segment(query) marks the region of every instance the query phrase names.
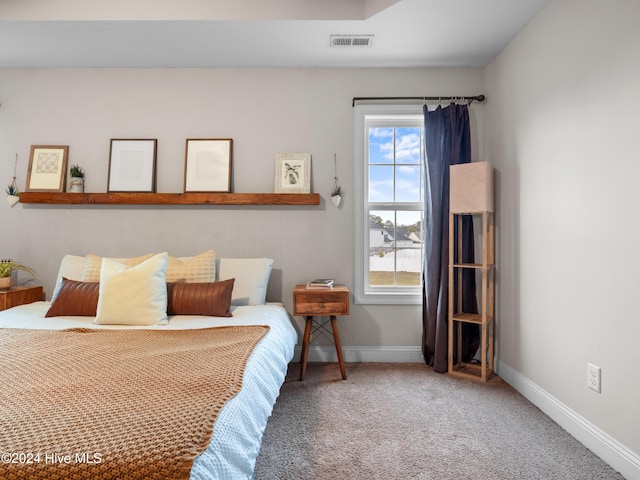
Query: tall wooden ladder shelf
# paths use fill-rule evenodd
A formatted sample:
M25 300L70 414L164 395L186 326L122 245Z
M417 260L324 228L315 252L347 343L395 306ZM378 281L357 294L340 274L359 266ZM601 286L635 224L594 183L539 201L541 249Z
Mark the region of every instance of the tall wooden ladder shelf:
M449 262L448 329L448 374L485 382L488 380L494 371L494 299L495 293L493 169L487 161L450 166ZM462 263L462 254L464 243L462 223L464 216L471 216L474 223L475 240L481 235L481 259L477 259L472 263ZM464 362L462 358L462 327L464 323L477 325L480 331L479 362ZM462 281L462 273L469 269L474 271L477 283L478 313L463 312L462 301L463 286ZM480 222L482 231L477 231ZM476 256L480 253L476 247Z

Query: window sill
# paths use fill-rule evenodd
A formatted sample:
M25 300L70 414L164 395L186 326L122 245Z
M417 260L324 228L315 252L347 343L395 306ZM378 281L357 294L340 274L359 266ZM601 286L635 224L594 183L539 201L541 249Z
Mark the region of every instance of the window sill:
M370 293L356 292L354 295L354 300L355 304L369 305L422 305L422 294L418 293Z

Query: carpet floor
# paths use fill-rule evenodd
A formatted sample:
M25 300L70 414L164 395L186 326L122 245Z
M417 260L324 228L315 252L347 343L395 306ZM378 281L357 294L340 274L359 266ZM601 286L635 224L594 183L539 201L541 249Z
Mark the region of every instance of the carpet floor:
M601 479L620 480L624 478L586 448L500 378L495 377L485 384L438 374L422 364L372 363L347 364L347 380L342 382L337 364L308 364L305 382L299 382L299 364L292 364L265 431L261 450L256 463L255 480L359 479L510 480L514 479L579 480Z

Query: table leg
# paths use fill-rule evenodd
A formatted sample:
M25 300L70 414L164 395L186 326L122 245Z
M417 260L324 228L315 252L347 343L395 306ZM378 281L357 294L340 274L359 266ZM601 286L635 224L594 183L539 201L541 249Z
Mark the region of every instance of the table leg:
M307 363L308 353L311 334L312 330L313 316L307 316L306 321L304 334L301 355L301 364L300 381L303 381L305 376Z
M341 372L343 381L347 379L345 367L342 354L341 342L340 341L339 332L336 320L336 316L330 316L333 333L335 346Z

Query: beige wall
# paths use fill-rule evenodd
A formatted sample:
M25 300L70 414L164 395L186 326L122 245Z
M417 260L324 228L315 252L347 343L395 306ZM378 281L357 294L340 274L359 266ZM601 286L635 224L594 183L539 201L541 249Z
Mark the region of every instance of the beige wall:
M619 461L627 448L636 466L628 478L638 478L640 445L640 386L636 364L640 326L637 310L640 230L638 222L638 180L640 173L638 106L640 102L639 3L622 0L609 1L553 0L486 69L485 83L489 100L486 107L486 157L497 169L498 354L503 373L511 372L525 387L547 394L558 413L559 422L570 411L575 423L591 424L591 433L606 443L611 438L621 447L607 459ZM602 367L602 394L596 393L586 387L587 361ZM599 453L608 455L604 447Z
M483 72L478 69L382 69L0 69L0 178L10 184L15 152L19 152L18 184L24 188L30 144L61 144L70 146L70 163L78 163L87 170L86 191L106 191L110 138L158 138L158 192L182 192L185 138L234 138L233 183L235 192L273 192L275 152L310 152L312 156L312 190L322 195L320 207L96 206L52 206L34 205L0 206L2 230L12 233L0 237L0 256L10 256L35 268L50 297L60 259L66 253L123 256L166 250L175 255L193 255L211 247L226 257L264 256L276 259L267 297L272 301L283 301L290 312L292 286L318 276L331 276L351 286L353 282L353 110L351 103L353 96L474 95L483 92ZM370 354L419 353L421 326L419 306L389 307L353 305L350 318L339 320L346 357L358 358L357 345ZM346 193L343 209L336 209L328 199L334 183L333 153L337 154L339 177ZM472 106L475 152L481 151L483 105Z

